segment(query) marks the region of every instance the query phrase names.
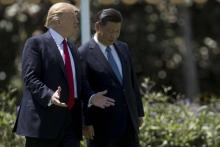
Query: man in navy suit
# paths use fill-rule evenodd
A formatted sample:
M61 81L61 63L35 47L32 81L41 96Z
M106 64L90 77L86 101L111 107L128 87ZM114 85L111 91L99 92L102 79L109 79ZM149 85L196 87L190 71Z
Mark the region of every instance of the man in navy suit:
M32 37L27 40L24 47L22 57L22 74L24 82L24 87L23 96L14 129L14 131L18 134L26 137L26 147L79 147L82 133L82 116L81 109L82 101L84 101L85 109L88 105L87 102L91 95L96 106L102 108L108 107L114 105L114 101L102 95L107 92L99 92L95 94L93 92L89 87L87 82L84 79L80 71L78 55L77 54L77 50L72 48L71 44L68 43L67 38L72 37L76 39L78 35L78 25L77 14L79 10L73 5L66 3L56 3L49 9L46 22L47 32L41 35Z
M142 117L144 116L143 107L135 74L127 44L117 40L119 36L122 22L122 15L116 10L111 8L109 9L104 9L97 13L95 27L96 32L93 38L79 48L80 57L83 69L83 74L87 79L93 91L100 91L107 90L107 96L115 99L115 105L105 109L101 109L93 105L94 104L93 97L89 101L90 106L88 110L90 118L86 121L87 125L84 129L87 138L89 138L88 145L90 147L139 147L139 142L138 137L139 127L142 121Z

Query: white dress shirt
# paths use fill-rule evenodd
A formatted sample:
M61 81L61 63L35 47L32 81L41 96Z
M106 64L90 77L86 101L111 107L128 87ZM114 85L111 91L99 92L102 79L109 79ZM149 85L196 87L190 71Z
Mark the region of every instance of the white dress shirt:
M56 44L62 58L65 65L64 53L63 44L63 40L67 38L63 38L61 35L51 28L49 28L49 31ZM70 56L72 71L73 75L74 79L73 77L74 89L74 97L77 98L77 85L76 76L75 65L72 54L68 45L68 51ZM62 87L61 88L62 90Z

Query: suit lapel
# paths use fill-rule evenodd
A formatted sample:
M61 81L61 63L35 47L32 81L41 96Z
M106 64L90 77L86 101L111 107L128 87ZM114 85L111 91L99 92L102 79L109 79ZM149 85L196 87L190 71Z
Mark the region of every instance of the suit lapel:
M111 65L109 63L106 58L103 54L97 43L92 39L90 42L90 47L89 47L91 50L91 52L96 59L105 69L105 71L106 71L117 81L118 81L119 84L120 82L116 76L113 70L112 69ZM122 62L121 56L119 56L120 61ZM123 74L124 76L124 73Z
M46 36L48 43L48 47L49 45L52 51L53 49L53 52L52 53L56 56L57 62L60 68L63 73L66 80L67 80L67 75L66 75L64 62L58 48L57 47L56 43L55 42L49 32L49 30L46 34Z
M65 80L67 80L67 75L65 70L65 66L64 62L55 42L49 32L48 32L44 35L46 35L46 39L48 44L53 51L52 52L55 56L57 60L58 65L63 73L64 75ZM77 56L77 52L74 48L72 44L68 42L68 45L70 49L72 57L73 57L75 68L75 77L74 77L77 81L77 91L78 94L80 90L80 86L79 87L78 85L80 85L80 84L81 80L79 74L80 76L79 64Z
M91 52L96 59L105 69L107 71L114 75L113 70L112 71L111 67L108 62L106 58L103 54L97 43L92 39L90 45Z

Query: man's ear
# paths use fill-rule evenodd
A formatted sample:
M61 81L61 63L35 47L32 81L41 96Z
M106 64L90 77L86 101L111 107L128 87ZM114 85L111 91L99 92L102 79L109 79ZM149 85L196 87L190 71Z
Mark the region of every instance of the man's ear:
M95 25L95 29L96 31L100 30L100 22L96 22Z

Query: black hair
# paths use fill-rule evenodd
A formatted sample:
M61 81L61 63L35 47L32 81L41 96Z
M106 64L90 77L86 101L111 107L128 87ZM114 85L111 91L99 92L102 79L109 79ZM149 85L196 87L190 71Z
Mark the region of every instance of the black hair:
M96 16L95 22L98 22L102 24L103 25L104 25L108 22L114 22L119 23L117 22L122 22L123 20L122 16L120 12L112 8L107 8L109 9L104 9L98 12Z

